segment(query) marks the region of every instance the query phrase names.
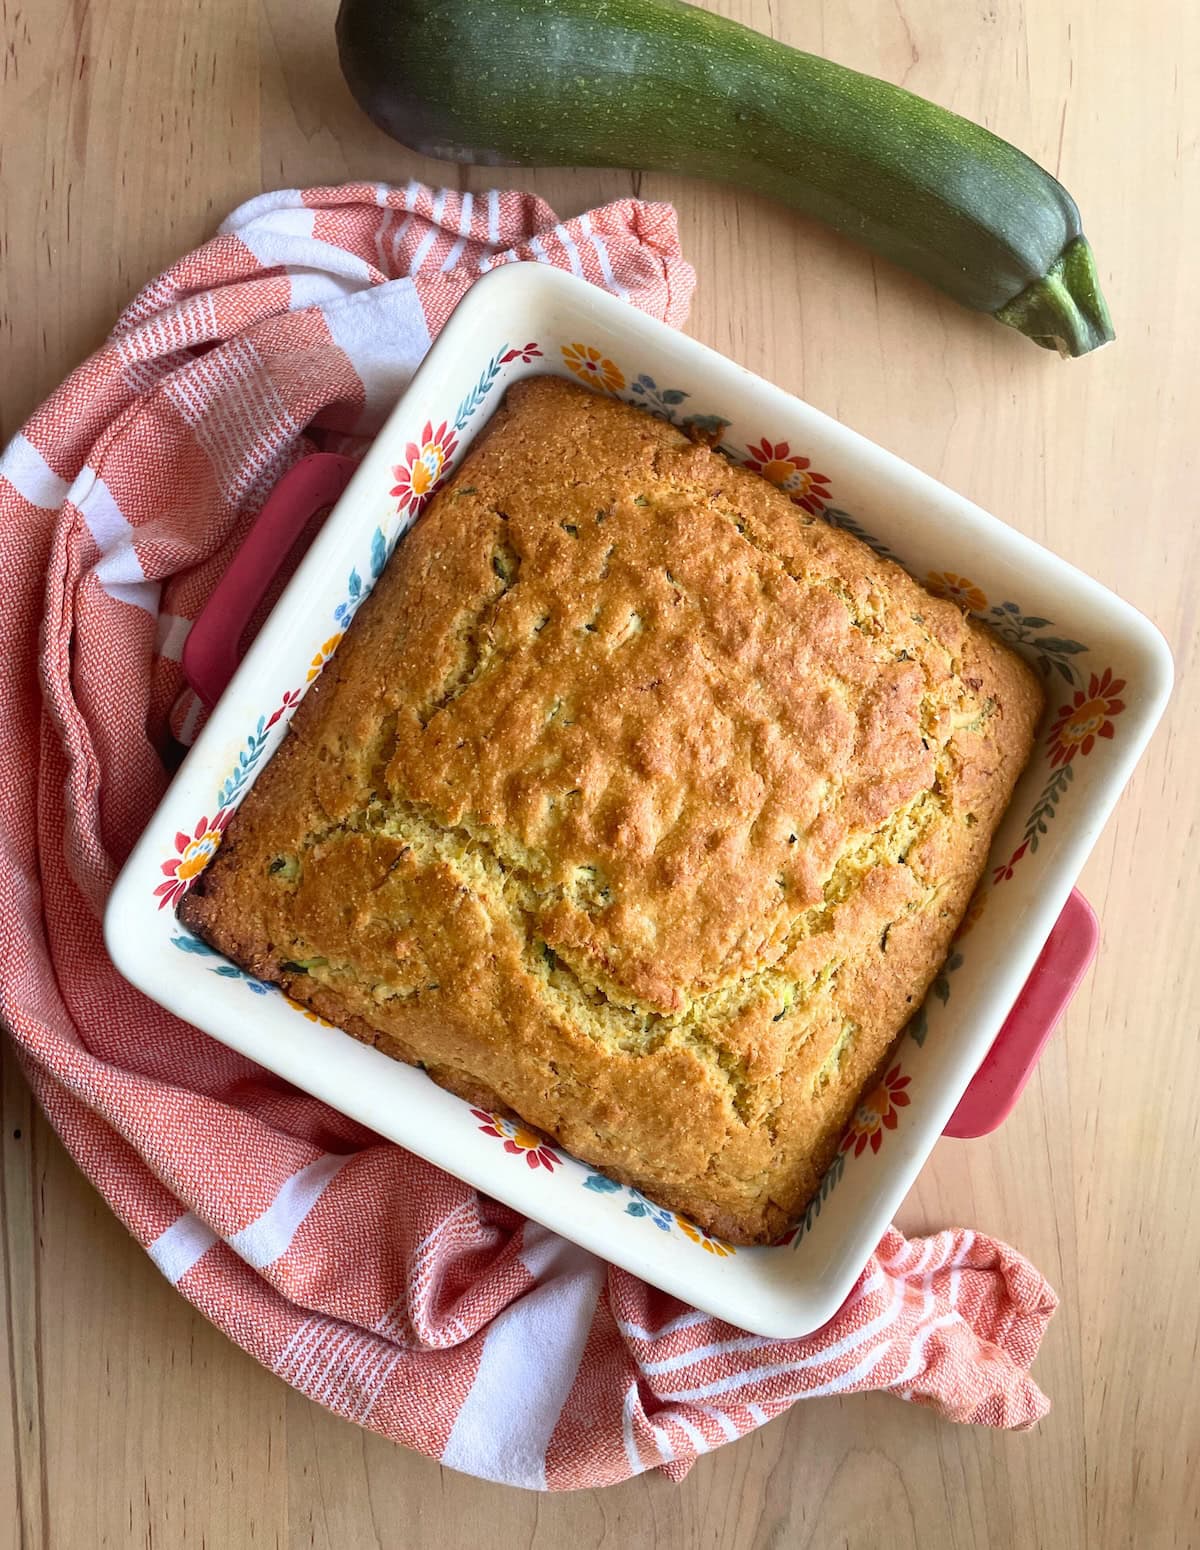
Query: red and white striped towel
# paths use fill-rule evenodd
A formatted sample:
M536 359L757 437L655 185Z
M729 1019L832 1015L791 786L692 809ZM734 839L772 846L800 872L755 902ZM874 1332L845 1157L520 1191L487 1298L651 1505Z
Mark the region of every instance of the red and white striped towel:
M562 223L541 200L515 193L467 194L365 185L267 194L236 211L212 240L147 287L121 317L108 342L39 409L0 457L0 541L6 645L0 664L0 1006L35 1092L68 1149L169 1280L231 1338L296 1388L354 1421L467 1472L532 1488L599 1486L657 1466L678 1479L697 1455L743 1435L803 1397L882 1387L960 1420L1021 1429L1048 1408L1027 1372L1056 1301L1045 1280L1011 1248L965 1231L909 1242L891 1230L835 1321L814 1337L784 1343L752 1337L686 1307L530 1223L342 1117L149 1004L118 977L104 954L98 917L115 873L165 786L169 715L183 692L179 652L191 621L279 474L306 449L363 446L464 290L491 265L523 259L565 266L672 324L682 322L693 286L670 206L623 200ZM176 729L196 718L185 698Z

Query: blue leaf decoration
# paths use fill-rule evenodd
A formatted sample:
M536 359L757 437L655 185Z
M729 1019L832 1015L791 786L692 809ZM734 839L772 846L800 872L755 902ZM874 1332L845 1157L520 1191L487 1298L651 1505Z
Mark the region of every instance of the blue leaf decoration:
M373 578L377 579L382 572L386 563L387 555L386 541L382 529L377 527L372 537L371 552L371 566Z
M584 1182L584 1187L601 1194L610 1194L620 1191L620 1186L612 1180L602 1175L596 1174L590 1174Z
M206 943L195 937L183 935L173 935L170 940L175 947L184 952L202 956L216 956L216 950Z
M1033 644L1048 652L1055 654L1075 654L1087 651L1087 647L1076 641L1068 639L1047 636L1035 639Z
M647 1207L640 1201L633 1201L626 1205L626 1214L636 1218L641 1218L647 1214Z
M475 411L483 401L499 373L500 367L499 355L491 360L476 385L461 402L455 417L455 429L462 431Z

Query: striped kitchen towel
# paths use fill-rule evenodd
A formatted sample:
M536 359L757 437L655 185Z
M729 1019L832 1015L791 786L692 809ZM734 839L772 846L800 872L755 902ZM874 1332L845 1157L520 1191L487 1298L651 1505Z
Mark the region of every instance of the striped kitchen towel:
M693 286L671 207L625 199L566 222L529 194L438 192L412 182L406 188L362 185L267 194L235 211L214 238L142 290L101 348L33 416L0 456L0 540L6 648L0 659L0 1011L37 1096L71 1154L174 1286L231 1338L292 1385L340 1414L460 1470L521 1486L554 1489L604 1485L656 1467L679 1479L697 1455L744 1435L804 1397L882 1388L958 1420L1022 1429L1048 1408L1027 1372L1056 1301L1042 1276L1004 1244L961 1230L911 1242L889 1231L839 1315L817 1335L787 1343L752 1337L677 1303L382 1140L148 1003L115 973L103 950L99 918L113 877L167 783L171 728L186 739L198 717L179 670L180 648L198 610L280 474L306 450L362 448L461 295L480 273L501 262L536 261L568 268L659 318L681 324Z

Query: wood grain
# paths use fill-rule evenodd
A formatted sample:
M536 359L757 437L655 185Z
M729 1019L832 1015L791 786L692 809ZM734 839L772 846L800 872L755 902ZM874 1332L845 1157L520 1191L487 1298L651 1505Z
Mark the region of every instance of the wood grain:
M881 1397L814 1402L697 1464L682 1488L648 1477L605 1492L546 1499L465 1479L359 1432L300 1398L226 1342L171 1291L66 1157L7 1054L3 1074L3 1317L0 1338L0 1547L340 1546L748 1547L1179 1547L1200 1545L1200 1391L1195 1383L1200 1215L1192 1207L1200 1109L1200 925L1195 878L1200 717L1196 694L1200 544L1196 543L1200 328L1193 271L1200 232L1200 120L1192 87L1200 40L1193 0L972 0L952 7L943 0L716 0L714 7L784 39L897 81L979 119L1061 172L1083 207L1119 332L1116 347L1068 366L766 201L671 177L548 170L523 179L566 214L631 189L675 201L700 282L689 331L896 450L1076 562L1154 617L1174 645L1180 682L1171 710L1082 879L1105 928L1101 957L1011 1121L987 1141L941 1144L901 1213L909 1231L962 1221L1012 1240L1046 1270L1064 1297L1036 1370L1055 1410L1032 1436L959 1429ZM3 437L101 337L128 295L244 198L269 186L418 176L483 188L486 178L418 159L389 143L358 114L339 79L331 47L333 0L3 1L0 124L0 422Z

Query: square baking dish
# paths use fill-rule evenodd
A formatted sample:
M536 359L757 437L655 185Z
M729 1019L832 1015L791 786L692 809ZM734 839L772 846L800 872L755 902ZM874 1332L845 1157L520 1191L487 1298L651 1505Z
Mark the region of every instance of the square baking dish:
M1068 948L1029 979L1071 895L1074 881L1161 713L1171 686L1172 664L1164 639L1144 617L1096 582L875 444L704 347L575 278L546 266L520 263L487 274L464 298L356 471L231 680L118 878L105 915L106 944L118 969L147 995L232 1048L537 1221L682 1299L758 1334L797 1337L826 1323L846 1296L941 1133L976 1134L965 1093L993 1046L990 1081L1013 1062L996 1037L1022 991L1025 1046L1040 1045L1092 950L1095 923L1077 898L1055 937ZM318 1021L219 956L180 927L173 908L219 843L224 826L283 737L288 722L408 527L460 459L514 380L545 371L569 377L717 441L722 451L782 486L797 504L856 534L944 596L954 597L1035 662L1047 681L1048 707L1034 756L997 835L984 881L926 1003L903 1034L879 1087L863 1098L816 1198L780 1246L736 1250L503 1118L475 1110L412 1069ZM212 607L188 643L195 660L216 619L232 666L237 630ZM345 478L316 471L327 505ZM244 548L269 544L269 510ZM247 588L245 574L228 578L225 603ZM1044 1015L1035 1028L1027 1010L1036 1003ZM1010 1103L1019 1078L994 1103Z

